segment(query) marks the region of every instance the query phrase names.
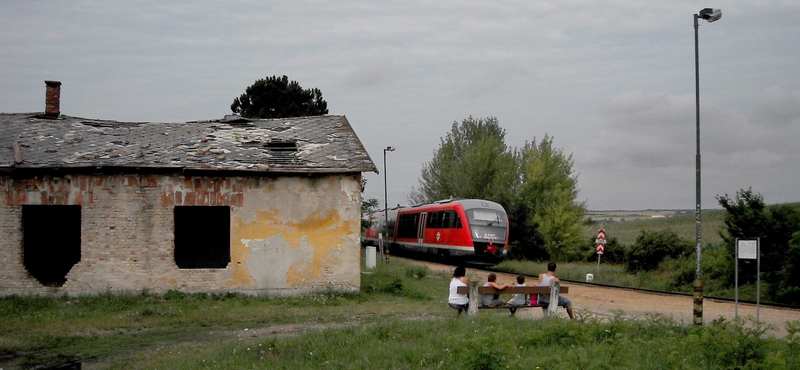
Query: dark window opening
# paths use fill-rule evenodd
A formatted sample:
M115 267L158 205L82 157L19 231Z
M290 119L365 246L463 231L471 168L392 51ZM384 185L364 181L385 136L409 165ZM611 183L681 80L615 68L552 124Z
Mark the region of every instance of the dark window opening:
M429 212L426 221L426 228L440 228L441 226L440 227L442 220L442 212Z
M397 230L397 238L416 238L420 216L418 212L413 214L401 214L397 221L398 225Z
M426 224L426 228L460 228L461 226L460 221L457 216L454 210L448 210L444 211L429 212Z
M263 146L272 151L292 152L296 152L298 150L296 141L292 140L285 141L278 139L273 139L263 145Z
M67 281L66 276L74 265L81 261L81 206L73 205L22 205L23 254L23 263L29 274L45 286L60 287Z
M268 162L274 164L293 164L298 163L297 153L298 151L297 142L293 140L286 141L278 139L273 139L263 145L269 155Z
M177 206L174 208L175 238L174 242L175 248L175 261L178 267L184 269L217 268L225 268L231 260L230 253L230 207L224 206Z

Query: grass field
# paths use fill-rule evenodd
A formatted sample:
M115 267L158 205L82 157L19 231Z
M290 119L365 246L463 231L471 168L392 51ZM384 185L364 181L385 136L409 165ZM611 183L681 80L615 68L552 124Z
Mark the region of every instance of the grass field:
M216 295L179 293L115 295L108 294L86 297L7 297L0 300L0 369L38 369L80 364L83 369L519 369L730 369L792 369L800 365L800 323L790 323L788 338L763 337L764 328L757 329L752 322L713 322L702 328L683 326L657 314L642 320L629 320L622 311L610 318L597 318L586 312L577 312L577 320L549 319L519 319L497 311L457 319L446 303L449 278L446 273L434 273L425 268L396 261L380 265L362 277L361 294L321 293L297 297L251 297L234 294Z
M681 238L692 241L696 240L696 224L694 211L678 210L679 211L652 210L648 211L588 211L587 218L593 222L585 224L584 235L587 239L594 238L601 227L606 231L606 239L617 238L619 243L626 245L633 244L642 231L659 231L669 228L676 232ZM723 218L725 214L725 210L704 210L701 214L701 239L704 244L715 244L722 241L719 234L724 228Z

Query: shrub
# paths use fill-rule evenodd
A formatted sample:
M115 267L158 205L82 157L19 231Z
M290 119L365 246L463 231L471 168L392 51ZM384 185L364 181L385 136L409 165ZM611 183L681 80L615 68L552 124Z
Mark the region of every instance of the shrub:
M183 292L175 290L169 290L163 296L165 300L182 300L186 298L187 298L187 294Z
M428 267L419 265L412 265L406 268L406 277L416 279L422 279L429 275L430 271Z
M692 253L692 244L686 240L682 239L672 229L667 229L662 231L648 232L642 231L635 244L627 251L626 258L626 268L629 273L636 273L642 271L650 271L655 270L662 261L668 257L678 258Z
M626 249L625 246L619 243L618 238L612 237L607 240L601 260L607 263L617 264L625 262ZM597 262L596 241L594 237L589 239L586 248L586 262Z

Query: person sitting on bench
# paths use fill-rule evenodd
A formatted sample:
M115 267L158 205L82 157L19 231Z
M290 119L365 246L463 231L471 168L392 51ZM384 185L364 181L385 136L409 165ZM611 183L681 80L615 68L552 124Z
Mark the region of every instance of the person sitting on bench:
M458 287L465 286L469 286L469 281L466 275L464 266L459 266L455 268L450 284L449 293L449 304L452 308L457 309L457 317L459 317L462 311L467 309L469 305L469 299L467 294L458 294L457 291Z
M560 280L553 275L557 266L555 262L550 262L547 266L547 273L539 275L537 286L551 286L554 282ZM570 300L562 295L558 295L558 306L564 307L566 310L570 319L573 319L573 310ZM550 298L550 294L538 294L538 303L548 305Z
M492 307L504 305L505 301L499 298L499 294L482 294L480 298L483 306ZM496 273L489 273L486 284L483 285L486 287L491 287L497 290L502 290L510 286L506 284L500 285L496 283Z
M524 294L514 294L514 296L507 301L506 304L514 306L527 306L529 302L528 295ZM517 283L514 287L526 287L525 280L525 276L519 274L516 278ZM516 312L516 308L510 308L512 316Z

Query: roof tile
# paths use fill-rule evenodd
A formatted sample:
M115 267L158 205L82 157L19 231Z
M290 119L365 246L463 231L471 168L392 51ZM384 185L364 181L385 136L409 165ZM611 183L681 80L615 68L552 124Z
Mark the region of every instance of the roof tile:
M124 122L80 118L62 115L60 119L47 119L32 113L0 114L0 170L28 169L113 168L193 170L238 171L272 173L333 173L378 171L345 116L332 115L273 119L246 119L230 116L217 120L176 123L146 122ZM15 163L14 142L16 142L22 158L22 163Z

